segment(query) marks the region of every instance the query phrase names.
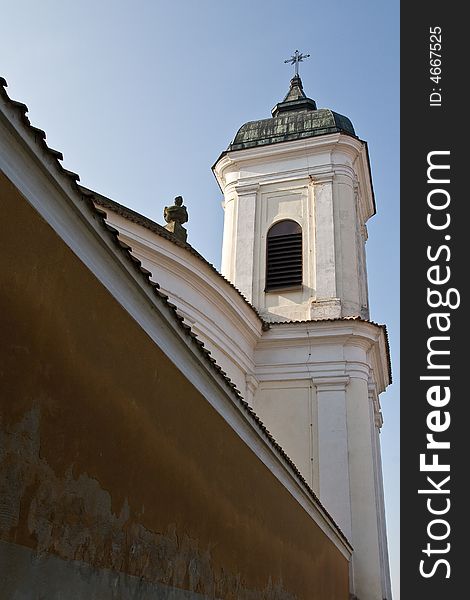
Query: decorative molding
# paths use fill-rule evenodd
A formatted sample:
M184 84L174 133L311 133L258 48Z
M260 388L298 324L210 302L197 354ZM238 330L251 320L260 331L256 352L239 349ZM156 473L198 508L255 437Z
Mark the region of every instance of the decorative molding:
M347 375L341 375L343 376L317 377L312 377L312 381L317 391L317 392L332 391L345 391L350 381L350 377Z
M380 431L383 425L383 417L381 412L377 413L374 412L374 421L376 428Z
M260 183L256 182L258 183L239 184L235 184L234 188L239 197L241 196L250 195L256 195L260 187Z
M256 393L259 386L259 380L252 374L248 373L245 375L246 385L247 390L250 394L252 399L254 397Z
M309 173L310 184L313 188L317 185L332 183L334 181L335 173L334 171L329 170L325 172L320 171L320 170L316 173L312 173L312 169L309 169L310 175Z
M304 154L306 150L321 149L324 151L337 151L341 149L349 153L353 159L360 153L364 142L347 134L337 132L329 134L296 140L285 141L281 143L230 151L214 164L214 171L219 173L223 169L231 163L238 165L261 158L281 156L297 156L300 152Z
M380 431L383 425L383 415L382 415L380 402L377 391L377 386L373 380L369 380L368 387L369 400L370 400L373 408L374 414L374 419L375 427Z

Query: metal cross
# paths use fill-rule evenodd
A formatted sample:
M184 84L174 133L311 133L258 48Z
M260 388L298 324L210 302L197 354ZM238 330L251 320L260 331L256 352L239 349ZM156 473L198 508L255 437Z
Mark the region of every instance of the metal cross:
M287 64L287 63L295 65L295 75L298 76L299 72L298 67L299 63L311 56L308 54L303 54L296 50L292 57L289 59L287 59L283 62Z

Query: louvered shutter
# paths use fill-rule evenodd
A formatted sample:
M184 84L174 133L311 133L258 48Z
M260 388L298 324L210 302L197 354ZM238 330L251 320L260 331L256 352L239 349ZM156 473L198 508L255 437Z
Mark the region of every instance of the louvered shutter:
M297 287L302 286L302 231L300 225L294 221L287 220L276 223L268 232L267 241L266 282L266 291L270 291L278 289Z

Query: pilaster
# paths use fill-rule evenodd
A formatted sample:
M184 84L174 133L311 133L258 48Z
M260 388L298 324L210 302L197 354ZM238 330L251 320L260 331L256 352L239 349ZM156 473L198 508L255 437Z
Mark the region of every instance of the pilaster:
M253 299L254 248L255 241L256 204L259 187L259 183L248 185L237 185L235 188L237 196L236 232L235 261L234 267L236 275L236 284L238 288L251 303Z
M339 314L329 314L328 318L340 317L340 303L337 297L336 276L335 233L335 224L333 198L333 174L315 178L314 189L315 246L316 279L315 284L316 299L318 303L333 302L332 307L339 308ZM312 312L315 313L315 307Z
M346 402L346 389L350 380L349 376L332 376L330 377L314 377L312 380L316 390L318 418L319 483L320 498L348 538L351 539L352 528L351 521L350 490L350 481L348 457L347 413Z

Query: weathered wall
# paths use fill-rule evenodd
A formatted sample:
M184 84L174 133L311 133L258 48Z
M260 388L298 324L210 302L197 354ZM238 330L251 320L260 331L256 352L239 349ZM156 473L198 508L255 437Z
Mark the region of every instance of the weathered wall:
M4 177L0 177L0 322L0 575L3 598L100 598L140 598L314 599L345 600L348 596L348 562L280 483L54 233Z

